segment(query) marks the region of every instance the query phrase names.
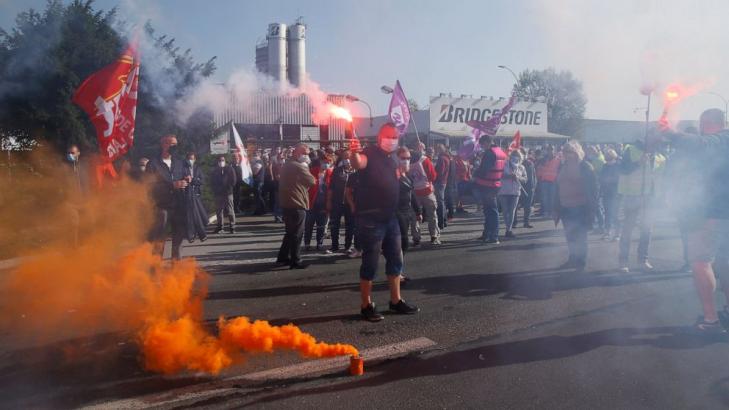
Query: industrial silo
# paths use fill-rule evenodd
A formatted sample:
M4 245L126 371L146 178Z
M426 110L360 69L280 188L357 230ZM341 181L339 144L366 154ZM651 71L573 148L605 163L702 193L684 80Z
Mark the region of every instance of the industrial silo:
M287 28L286 24L278 23L270 23L268 29L268 33L267 37L268 43L268 74L281 83L285 84L287 77L287 42L286 40Z
M296 87L302 87L305 85L306 75L305 40L306 26L299 20L293 25L289 27L288 42L288 79L291 84Z

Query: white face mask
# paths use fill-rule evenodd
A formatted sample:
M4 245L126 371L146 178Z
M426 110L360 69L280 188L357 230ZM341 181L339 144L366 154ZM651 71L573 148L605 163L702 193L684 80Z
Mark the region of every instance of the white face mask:
M219 167L221 168L225 167L226 163L225 161L219 161L218 164Z
M305 164L309 164L311 161L308 155L302 155L298 158L298 162Z
M409 172L410 168L410 160L405 159L401 159L400 162L400 167L403 172Z
M388 153L390 153L396 150L398 146L398 139L385 138L381 138L378 144L378 145L382 150Z

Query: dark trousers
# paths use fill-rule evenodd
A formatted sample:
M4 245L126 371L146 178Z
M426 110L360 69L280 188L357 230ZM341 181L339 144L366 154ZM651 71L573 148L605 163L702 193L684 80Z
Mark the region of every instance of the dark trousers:
M439 229L444 229L446 224L445 217L445 198L446 184L434 184L434 192L436 199L437 206L436 209L437 221Z
M185 236L186 226L185 213L175 209L169 209L157 208L155 224L149 235L150 242L161 243L160 250L163 251L165 242L167 235L167 226L170 226L172 237L171 255L173 259L180 259L180 253L181 245Z
M484 223L483 238L490 240L498 239L498 230L499 216L497 198L498 188L476 186L475 189L478 190L478 195L482 203L484 219Z
M306 218L304 238L304 242L306 246L309 246L313 235L314 226L316 225L316 243L317 247L322 247L325 233L325 229L328 221L327 213L323 206L319 206L307 211Z
M265 214L266 210L266 204L264 200L264 192L262 183L254 182L253 191L254 189L254 200L255 206L254 215L261 215Z
M396 214L399 226L401 237L401 248L403 253L407 252L409 248L409 240L408 231L412 224L410 222L416 218L414 211L411 209L407 211L402 211L398 210ZM415 239L419 240L419 238L413 238Z
M301 262L300 253L301 243L304 232L304 227L306 216L306 210L300 209L282 209L285 228L285 234L279 252L277 260L278 262L294 264L298 264Z
M445 200L445 206L447 213L447 218L449 219L454 217L455 209L455 192L456 190L454 186L455 182L446 184L444 202Z
M241 209L242 203L241 199L242 195L241 192L242 188L242 184L243 183L239 182L235 184L233 191L234 210L236 213L241 212L242 212L242 207Z
M562 220L569 253L569 261L573 262L579 266L585 267L588 253L587 232L588 234L587 208L583 206L581 207L565 207L560 210L560 216Z
M551 216L554 202L554 198L556 191L556 187L555 182L547 181L540 181L539 184L541 192L541 202L540 213L547 216Z
M329 225L331 234L332 250L335 251L339 249L339 235L342 217L344 218L345 230L345 240L344 249L349 249L352 245L354 234L354 226L355 228L354 218L348 205L344 204L334 204L331 209Z

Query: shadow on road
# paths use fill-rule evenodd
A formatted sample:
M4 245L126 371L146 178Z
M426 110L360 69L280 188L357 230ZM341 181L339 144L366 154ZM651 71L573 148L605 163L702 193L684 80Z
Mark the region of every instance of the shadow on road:
M107 333L102 335L74 339L43 346L3 353L0 362L0 408L74 408L94 401L120 399L191 385L211 380L206 377L185 376L172 378L146 372L140 362L140 353L132 334Z
M582 354L601 347L608 346L630 347L637 346L651 346L661 349L696 349L717 343L727 343L724 336L710 337L694 333L690 327L654 327L652 328L620 328L604 330L571 336L546 336L523 340L498 343L431 356L413 356L386 364L375 374L369 377L329 386L298 390L266 396L245 404L266 403L288 398L294 394L298 397L340 392L355 389L365 389L397 381L422 377L440 376L481 369L527 363L562 359Z
M402 288L407 291L419 291L427 295L440 295L444 294L465 297L498 295L503 294L502 298L507 299L534 300L546 300L552 297L553 292L596 287L611 287L676 279L691 276L683 273L673 274L660 273L649 275L628 275L616 273L598 273L594 272L579 274L551 269L493 274L467 274L420 278L413 278ZM338 284L316 286L310 285L303 285L268 288L210 292L208 296L208 300L225 299L249 299L343 291L359 292L359 286L355 283L342 283ZM387 290L387 283L379 282L374 285L374 291Z

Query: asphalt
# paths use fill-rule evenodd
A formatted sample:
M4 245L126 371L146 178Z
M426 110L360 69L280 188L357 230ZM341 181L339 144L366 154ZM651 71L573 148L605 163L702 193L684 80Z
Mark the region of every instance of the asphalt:
M556 269L567 255L563 235L550 221L537 221L535 230L517 229L517 237L494 246L477 243L481 219L474 213L454 220L444 232L441 246L422 245L406 255L406 272L412 279L402 291L406 300L419 306L422 312L413 316L388 315L381 323L359 321L358 261L338 255L310 252L304 256L312 265L304 271L273 267L283 227L270 217L240 218L236 234L216 235L203 244L186 245L183 256L194 256L212 277L205 307L206 320L243 315L280 324L292 322L322 341L351 343L363 350L424 337L436 342L435 346L388 360L366 363L365 376L351 377L343 371L255 383L228 382L228 378L302 362L292 353L255 356L215 377L189 374L166 378L141 371L132 336L115 333L85 335L52 344L23 349L4 343L0 366L0 406L8 408L31 407L72 407L107 403L134 397L163 396L174 401L156 403L165 408L190 407L221 408L241 407L268 408L716 408L729 406L729 373L726 338L700 336L691 330L699 308L690 274L676 271L682 264L678 231L668 217L659 218L650 248L655 272L617 273L617 244L591 234L588 270L580 274ZM388 292L383 276L378 276L373 297L381 307L387 306ZM67 359L70 345L86 347L94 353ZM223 387L222 393L188 397L183 394Z

